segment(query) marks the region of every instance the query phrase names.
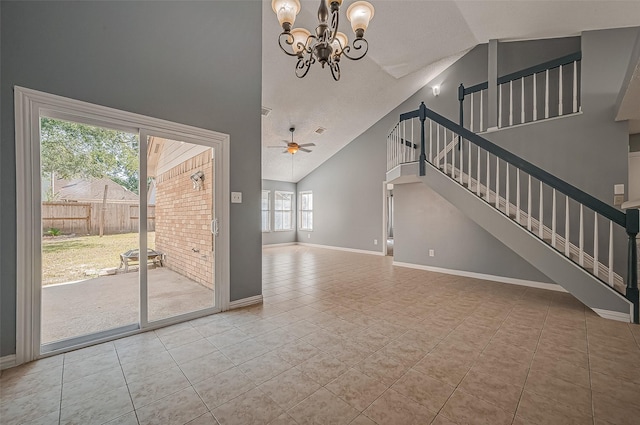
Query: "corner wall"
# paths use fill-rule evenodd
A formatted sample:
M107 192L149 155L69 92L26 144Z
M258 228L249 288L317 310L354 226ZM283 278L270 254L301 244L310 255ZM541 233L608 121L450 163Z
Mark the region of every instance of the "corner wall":
M0 92L2 119L0 154L2 202L0 209L1 258L0 307L1 320L0 357L15 353L16 240L15 223L15 151L13 113L13 89L16 85L149 116L230 134L230 190L243 192L243 203L230 205L230 283L231 301L259 295L261 291L260 174L261 166L261 51L262 3L252 1L174 2L47 2L2 1L0 49L2 55ZM242 38L228 36L242 33Z

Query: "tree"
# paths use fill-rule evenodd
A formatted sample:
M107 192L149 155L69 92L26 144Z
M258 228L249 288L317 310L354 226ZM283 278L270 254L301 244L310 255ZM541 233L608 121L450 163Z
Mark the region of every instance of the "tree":
M139 175L138 170L138 158L139 142L137 134L133 134L115 130L49 118L42 118L40 123L41 145L41 169L44 178L53 175L60 178L68 179L77 178L108 178L138 194Z

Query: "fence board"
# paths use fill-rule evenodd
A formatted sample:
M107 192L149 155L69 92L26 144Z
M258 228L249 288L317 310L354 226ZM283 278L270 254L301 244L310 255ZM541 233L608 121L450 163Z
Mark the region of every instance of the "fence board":
M57 228L64 234L88 234L97 235L99 231L101 202L88 202L84 203L66 202L42 202L42 211L43 233L52 228ZM105 214L104 233L109 234L129 233L138 231L139 206L137 203L107 202ZM155 205L149 205L148 231L155 231Z

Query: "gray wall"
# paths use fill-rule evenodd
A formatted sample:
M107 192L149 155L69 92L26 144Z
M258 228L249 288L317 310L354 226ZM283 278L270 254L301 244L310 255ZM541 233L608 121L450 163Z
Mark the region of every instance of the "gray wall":
M270 190L271 208L271 232L262 232L262 244L266 245L286 243L292 243L296 242L297 222L297 185L294 183L262 179L262 190ZM274 198L275 191L282 191L293 192L295 195L294 226L294 230L288 231L273 231L274 227L274 216L273 211L275 199Z
M15 352L15 290L16 286L15 251L15 182L13 106L13 86L17 85L102 105L230 134L231 138L231 190L244 192L243 204L232 204L230 229L231 243L231 301L261 294L260 170L261 166L261 34L262 4L250 1L177 2L3 2L1 20L1 81L2 123L0 164L2 169L1 187L3 203L0 209L1 258L2 264L1 283L2 329L0 356Z

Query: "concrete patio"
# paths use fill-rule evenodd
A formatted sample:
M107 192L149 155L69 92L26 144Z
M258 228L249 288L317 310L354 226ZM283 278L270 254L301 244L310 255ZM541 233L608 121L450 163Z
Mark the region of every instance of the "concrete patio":
M128 273L94 278L79 282L45 286L42 290L42 319L41 342L44 344L127 325L139 323L139 288L137 271ZM149 269L148 273L149 307L149 322L214 306L214 295L213 291L165 267Z

